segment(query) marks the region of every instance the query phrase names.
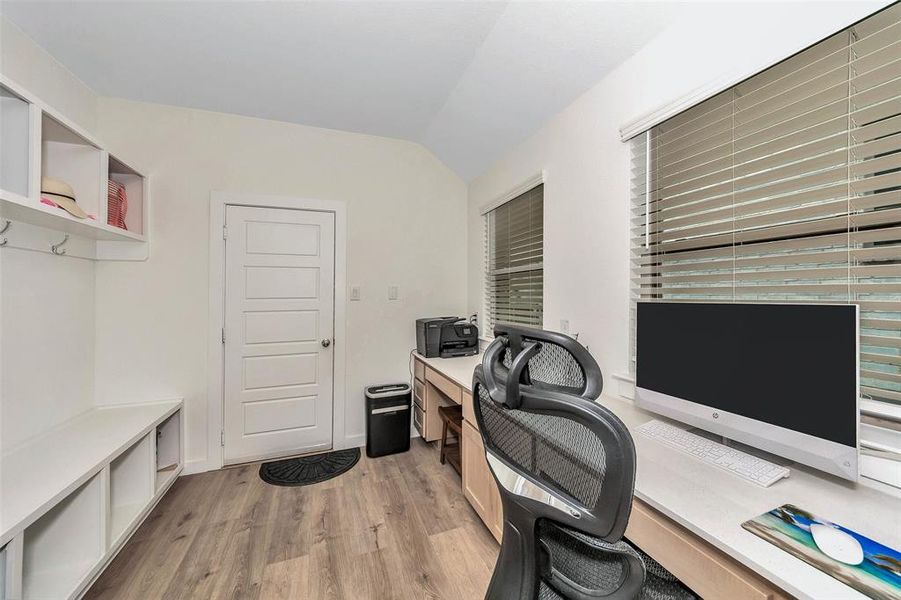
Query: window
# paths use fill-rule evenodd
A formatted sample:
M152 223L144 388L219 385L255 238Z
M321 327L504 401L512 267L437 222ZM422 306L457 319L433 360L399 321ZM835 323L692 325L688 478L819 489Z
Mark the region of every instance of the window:
M485 268L484 331L487 335L493 335L494 325L499 322L514 323L541 327L543 322L543 183L531 189L485 214Z
M901 4L896 4L658 125L632 140L632 301L638 300L780 302L848 302L860 304L860 362L863 454L885 447L885 435L896 435L898 426L883 419L890 414L901 415ZM901 434L897 434L896 456L901 459Z

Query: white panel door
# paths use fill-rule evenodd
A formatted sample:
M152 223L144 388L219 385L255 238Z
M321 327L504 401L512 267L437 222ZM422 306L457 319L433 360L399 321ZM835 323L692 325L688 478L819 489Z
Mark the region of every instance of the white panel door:
M228 206L226 214L226 243L224 459L227 464L332 448L333 387L334 249L335 228L334 213L299 210Z

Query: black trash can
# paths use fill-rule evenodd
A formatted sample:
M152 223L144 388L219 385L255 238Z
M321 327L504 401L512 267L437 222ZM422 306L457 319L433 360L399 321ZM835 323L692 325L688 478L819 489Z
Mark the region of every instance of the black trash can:
M405 383L370 386L365 389L367 418L366 423L367 436L366 451L368 457L378 457L406 451L410 449L410 439L411 387Z

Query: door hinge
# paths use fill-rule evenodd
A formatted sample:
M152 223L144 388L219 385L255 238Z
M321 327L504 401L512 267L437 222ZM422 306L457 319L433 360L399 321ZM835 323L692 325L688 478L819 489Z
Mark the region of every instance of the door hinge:
M224 448L225 444L224 432L222 429L220 432L220 446Z
M224 225L223 228L222 234L223 240L226 240L227 238L227 225Z
M225 344L226 340L225 330L223 327L221 330L221 340L222 344Z

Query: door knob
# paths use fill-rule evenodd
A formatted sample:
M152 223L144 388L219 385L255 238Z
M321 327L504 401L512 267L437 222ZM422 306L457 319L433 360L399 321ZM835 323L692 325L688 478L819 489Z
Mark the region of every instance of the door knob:
M331 342L331 340L329 339L322 339L321 342L322 347L327 348L330 346Z

